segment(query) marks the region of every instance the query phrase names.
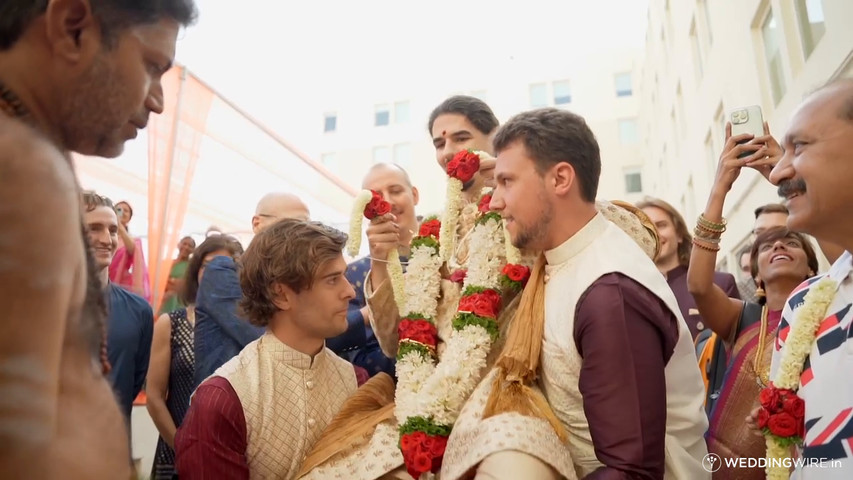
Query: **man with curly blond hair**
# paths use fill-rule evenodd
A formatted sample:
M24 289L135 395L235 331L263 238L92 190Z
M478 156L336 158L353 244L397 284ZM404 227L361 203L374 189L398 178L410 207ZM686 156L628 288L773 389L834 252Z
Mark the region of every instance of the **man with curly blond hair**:
M325 340L346 331L348 303L356 294L345 276L346 266L342 253L347 235L322 224L286 218L265 229L255 237L241 259L240 284L244 295L239 307L249 322L266 330L264 334L219 368L194 393L189 410L175 440L178 473L181 479L206 478L294 478L303 459L350 394L358 388L354 367L325 347Z

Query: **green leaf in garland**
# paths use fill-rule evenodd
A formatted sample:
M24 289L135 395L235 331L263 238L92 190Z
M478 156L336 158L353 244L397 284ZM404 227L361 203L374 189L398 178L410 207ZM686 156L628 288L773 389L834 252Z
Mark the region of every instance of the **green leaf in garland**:
M518 291L522 290L523 286L521 282L511 280L507 275L501 275L500 279L500 283L502 287L513 290L514 291Z
M419 236L412 239L411 248L414 249L418 247L423 246L429 247L433 249L436 255L438 254L439 250L439 243L436 239L431 236Z
M482 214L475 219L475 224L482 225L486 224L490 220L494 220L497 224L501 224L502 218L500 214L496 212L487 212L489 213Z
M799 436L789 437L780 437L772 434L769 428L765 427L763 430L764 435L773 437L780 445L787 448L794 446L799 446L802 444L802 440Z
M413 352L422 356L425 360L429 361L431 359L432 353L429 348L425 346L418 343L403 341L405 342L401 342L398 348L397 359L400 360L406 355Z
M452 325L455 330L461 330L470 325L476 325L485 329L489 334L492 340L495 341L499 335L499 328L497 322L493 319L479 316L472 313L460 312L453 318Z
M449 436L451 431L451 426L434 423L431 418L427 418L420 416L416 416L414 417L409 417L405 423L399 427L400 434L403 435L409 434L420 431L432 436Z
M489 288L477 286L469 286L465 288L463 292L462 297L464 297L485 292L486 290L490 290Z

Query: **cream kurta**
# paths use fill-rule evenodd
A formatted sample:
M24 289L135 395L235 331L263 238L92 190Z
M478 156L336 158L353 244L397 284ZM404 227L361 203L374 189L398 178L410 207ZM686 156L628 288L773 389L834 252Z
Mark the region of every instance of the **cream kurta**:
M230 383L237 395L243 408L247 434L247 458L251 479L289 479L294 478L306 455L345 401L358 388L353 366L326 348L312 358L287 346L271 334L267 333L244 348L241 353L220 367L213 375L225 378Z
M546 273L550 278L546 284L546 319L541 360L541 385L550 405L568 432L568 446L579 478L585 476L602 466L596 457L578 385L582 360L574 340L574 314L579 298L597 279L606 274L618 272L638 282L664 302L679 322L679 333L674 352L665 367L666 399L665 479L688 479L710 478L710 474L702 468L701 461L707 453L703 435L708 426L703 407L704 393L689 330L681 315L674 295L663 277L651 261L625 233L600 215L596 215L583 229L558 247L545 253L548 262Z

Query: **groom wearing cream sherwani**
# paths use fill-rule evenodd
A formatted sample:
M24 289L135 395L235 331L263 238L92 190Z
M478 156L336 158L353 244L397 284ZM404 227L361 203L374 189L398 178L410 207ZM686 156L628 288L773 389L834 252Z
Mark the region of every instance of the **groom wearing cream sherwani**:
M707 452L703 436L707 423L703 410L703 389L687 325L680 315L675 297L649 257L629 235L597 212L595 202L601 166L597 141L583 119L564 110L544 109L518 114L500 129L495 138L497 186L490 207L503 215L514 246L543 252L522 297L501 357L460 415L447 448L441 480L465 478L482 462L507 460L519 452L537 458L550 468L550 478L645 478L690 479L711 478L700 463ZM517 421L520 416L539 422L537 436L501 428L500 424ZM483 413L476 412L477 396Z

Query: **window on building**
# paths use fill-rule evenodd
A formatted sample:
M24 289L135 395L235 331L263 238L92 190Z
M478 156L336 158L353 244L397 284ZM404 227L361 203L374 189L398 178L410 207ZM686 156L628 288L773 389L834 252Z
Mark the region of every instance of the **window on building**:
M684 98L682 92L682 87L679 81L676 92L676 104L678 121L678 125L681 135L685 134L687 130L686 113L685 114Z
M781 44L782 34L780 24L777 22L772 9L770 9L762 25L761 30L764 47L765 56L767 64L772 96L774 104L777 104L785 94L786 87L782 59Z
M411 145L408 143L402 143L398 144L395 144L393 148L393 162L405 168L410 162L411 160Z
M384 104L375 106L375 126L387 126L390 122L390 109L388 105Z
M394 122L397 124L404 124L409 122L410 114L410 106L408 101L404 101L400 102L396 102L394 105Z
M547 84L543 83L539 83L530 85L529 89L530 103L531 107L536 108L548 106L548 89Z
M373 152L373 163L391 163L391 152L388 146L380 146L378 147L374 147Z
M690 36L691 46L694 65L694 69L697 82L698 84L703 77L704 60L700 43L696 28L695 18L691 25Z
M554 105L562 105L571 103L571 92L570 83L567 79L563 81L559 81L553 82Z
M632 87L632 77L631 73L620 73L615 75L615 84L616 96L619 97L631 96L633 92Z
M800 32L801 40L805 58L808 58L824 35L826 31L822 0L796 0L795 5Z
M335 113L325 114L324 121L324 132L332 132L336 131L337 116Z
M709 0L699 0L700 5L702 8L702 18L707 46L710 47L713 43L713 35L711 26L712 26L710 13L709 6Z
M625 178L625 188L627 193L640 193L643 191L642 186L642 176L640 171L636 169L632 170L626 171L624 176Z
M622 119L618 120L620 142L625 145L633 145L638 143L637 121L633 118L629 119Z

